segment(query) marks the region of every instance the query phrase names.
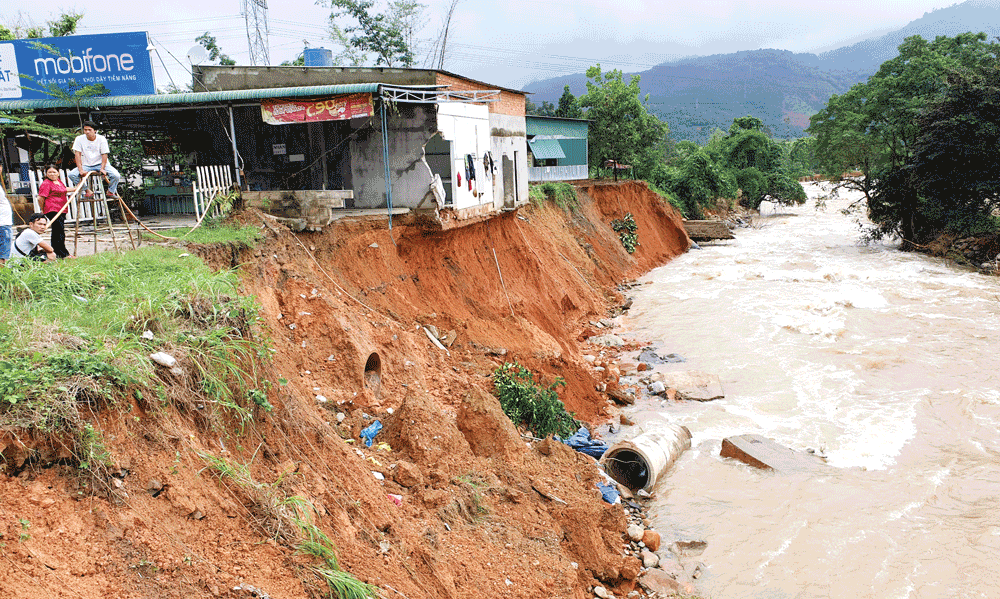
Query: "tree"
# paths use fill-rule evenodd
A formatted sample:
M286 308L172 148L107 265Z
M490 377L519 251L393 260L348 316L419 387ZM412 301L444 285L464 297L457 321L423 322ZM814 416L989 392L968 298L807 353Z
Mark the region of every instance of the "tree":
M569 85L565 85L563 93L559 100L554 116L563 118L584 119L584 114L577 98L571 93Z
M556 106L547 101L543 101L541 105L537 105L528 98L526 98L525 105L526 114L535 116L550 117L558 116Z
M219 64L225 66L231 66L236 64L236 61L231 58L223 52L217 43L217 39L207 31L194 40L207 50L209 59L213 61L218 60Z
M35 25L29 18L19 13L10 27L0 24L0 41L7 41L17 39L34 39L48 37L61 37L75 34L78 23L85 15L74 11L62 12L56 19L45 22L44 26Z
M786 168L787 161L783 160L783 151L781 145L769 137L761 119L749 115L734 119L727 135L714 135L709 144L711 150L710 154L729 171L742 193L741 204L756 210L762 201L768 199L784 204L805 203L806 195L795 175Z
M670 171L664 183L669 192L679 201L681 210L687 218L702 218L702 208L711 207L717 198L732 198L736 191L731 175L713 161L706 151L691 142L691 146L685 145L676 168Z
M939 36L931 43L918 36L909 37L899 46L899 56L882 64L877 73L840 96L834 95L825 107L812 117L807 131L816 137L816 157L826 173L838 179L843 186L863 192L868 202L875 187L876 173L885 173L888 169L899 168L912 156L913 146L919 134L917 121L924 109L944 90L948 73L961 69L975 69L996 60L999 46L995 43L987 43L985 34L964 33L954 37ZM860 176L842 177L846 173L860 170Z
M998 223L993 214L1000 206L1000 73L994 65L986 65L981 72L961 71L950 74L945 91L924 110L915 123L918 132L912 148L912 155L902 166L889 168L879 174L878 183L868 203L869 214L876 226L874 232L880 235L897 234L903 239L903 249L913 249L925 244L943 230L959 234L976 234L998 230Z
M329 6L334 9L330 17L331 38L343 45L349 57L356 63L366 63L368 53L374 54L376 65L411 67L414 63L413 40L424 5L408 0L391 0L385 12L377 13L373 12L374 0L317 0L317 4ZM343 27L338 23L345 19L349 24Z
M623 73L617 69L603 74L599 64L587 69L587 93L580 98L580 105L587 109L586 118L590 120L589 135L589 159L591 164L599 167L609 160L633 166L633 174L638 178L656 179L658 170L662 171L664 158L664 145L668 130L667 125L649 112L644 101L640 100L639 75L633 76L627 85L623 80Z

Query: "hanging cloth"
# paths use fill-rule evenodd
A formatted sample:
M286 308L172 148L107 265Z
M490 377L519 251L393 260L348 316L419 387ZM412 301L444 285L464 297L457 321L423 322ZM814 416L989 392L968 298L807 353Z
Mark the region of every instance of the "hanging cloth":
M465 158L466 164L467 176L469 189L471 192L473 185L472 181L476 179L475 164L475 160L472 154L466 154Z

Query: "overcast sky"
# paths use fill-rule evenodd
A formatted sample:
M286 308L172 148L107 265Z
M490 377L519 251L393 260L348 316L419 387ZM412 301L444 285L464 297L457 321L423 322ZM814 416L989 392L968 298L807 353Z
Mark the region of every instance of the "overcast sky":
M637 72L669 59L763 48L787 49L795 52L825 50L897 28L935 9L953 4L955 0L815 0L799 2L788 0L701 0L697 2L626 0L460 0L452 23L446 69L495 84L518 88L533 80L580 72L597 61L605 67ZM248 44L241 0L87 0L1 0L0 21L8 25L23 17L40 24L70 9L84 13L78 32L92 34L122 31L148 31L159 53L153 55L157 85L190 83L187 54L197 36L208 31L217 37L222 50L241 64L249 64ZM336 48L326 32L330 10L307 0L267 0L272 64L296 58L306 41L312 47ZM440 29L448 0L425 0L425 26L419 35L418 60L422 58Z

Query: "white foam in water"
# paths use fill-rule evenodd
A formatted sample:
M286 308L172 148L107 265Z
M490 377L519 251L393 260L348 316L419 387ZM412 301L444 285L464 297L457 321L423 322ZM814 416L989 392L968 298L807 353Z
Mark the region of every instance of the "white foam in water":
M917 404L928 394L928 390L916 391L911 390L893 397L887 393L876 398L858 399L857 404L844 404L838 418L845 432L836 441L837 450L830 453L827 463L839 467L863 467L870 470L884 470L895 463L895 459L906 444L916 433L915 417Z

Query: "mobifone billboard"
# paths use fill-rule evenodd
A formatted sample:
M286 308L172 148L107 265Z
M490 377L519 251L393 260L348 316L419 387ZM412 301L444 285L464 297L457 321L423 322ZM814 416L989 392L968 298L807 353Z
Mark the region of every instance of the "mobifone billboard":
M13 100L57 99L60 93L71 93L84 86L102 84L107 91L101 95L111 96L155 94L155 88L146 32L132 32L98 35L79 35L49 38L28 39L0 42L0 99Z

